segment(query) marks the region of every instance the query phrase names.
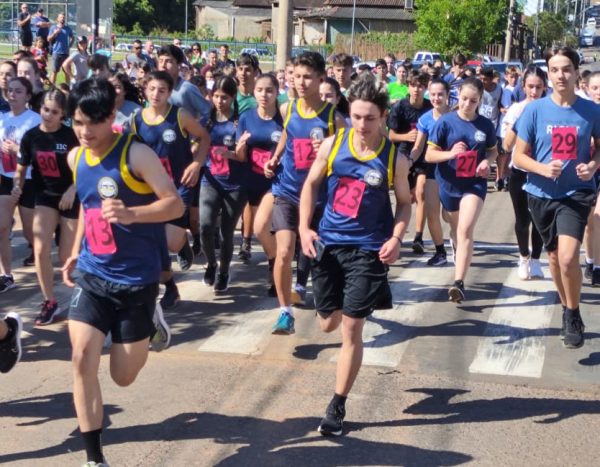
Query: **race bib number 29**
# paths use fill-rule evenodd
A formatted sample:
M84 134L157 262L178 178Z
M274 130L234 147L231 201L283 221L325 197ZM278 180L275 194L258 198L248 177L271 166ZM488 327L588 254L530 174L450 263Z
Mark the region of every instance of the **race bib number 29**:
M574 127L554 127L552 130L552 159L565 160L573 160L577 159L577 129Z

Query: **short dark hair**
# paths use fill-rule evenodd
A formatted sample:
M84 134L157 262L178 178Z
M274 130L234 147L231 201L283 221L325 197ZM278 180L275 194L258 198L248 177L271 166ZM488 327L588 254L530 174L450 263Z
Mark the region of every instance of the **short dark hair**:
M310 68L314 70L317 74L322 75L326 74L326 64L324 58L318 52L307 51L295 57L294 62L294 66L305 66Z
M457 53L453 56L452 63L457 66L463 66L465 65L467 61L465 56L461 53Z
M220 48L227 48L225 49L229 50L229 45L227 44L222 44L221 43Z
M110 66L108 58L104 55L96 53L88 57L88 65L91 70L98 70L104 68L106 68L110 70Z
M382 58L378 58L375 63L375 67L381 66L385 66L387 69L387 64L385 60Z
M443 79L439 78L435 78L430 81L429 86L430 87L433 85L438 84L442 85L447 93L451 92L450 91L450 86L448 82Z
M480 75L490 79L493 79L494 77L494 69L491 67L485 67L481 69Z
M566 57L571 61L573 65L575 70L579 70L580 60L578 53L572 47L564 46L562 47L557 47L548 49L545 55L545 59L547 64L551 58L557 55L562 55Z
M85 114L94 123L100 123L106 121L112 114L115 107L116 93L114 88L108 80L104 78L93 77L81 81L75 84L69 95L67 106L67 115L72 117L78 107L83 114Z
M348 100L351 105L356 100L361 100L373 103L379 108L382 114L387 110L389 102L389 96L385 87L378 87L375 76L369 73L363 73L353 82L348 91Z
M152 71L147 75L146 80L146 84L153 80L162 81L166 83L170 92L174 89L174 82L170 74L164 71Z
M250 66L255 70L257 70L259 66L258 60L256 56L247 53L244 53L240 54L236 61L236 67L242 66L247 65L245 66Z
M354 63L353 59L351 56L344 53L341 53L334 55L331 60L333 66L349 67L353 67Z
M161 47L158 52L157 57L165 56L169 56L173 58L179 65L185 61L185 57L183 51L178 47L172 44L168 44Z
M429 74L427 73L416 70L412 70L407 78L407 82L409 86L415 86L419 85L426 88L429 84L430 78Z
M13 82L17 81L23 85L26 89L27 94L30 96L34 95L33 94L33 87L30 81L24 77L14 77L9 80L8 85Z
M138 39L134 39L136 40L133 40L132 44L136 44L140 46L141 48L142 44L142 41Z

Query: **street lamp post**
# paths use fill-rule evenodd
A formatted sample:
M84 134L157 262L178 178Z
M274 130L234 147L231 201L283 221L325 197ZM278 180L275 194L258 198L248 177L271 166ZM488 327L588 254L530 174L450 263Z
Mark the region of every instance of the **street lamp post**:
M353 0L352 20L351 31L351 36L350 53L351 57L353 54L353 47L355 28L355 16L356 4L356 0Z

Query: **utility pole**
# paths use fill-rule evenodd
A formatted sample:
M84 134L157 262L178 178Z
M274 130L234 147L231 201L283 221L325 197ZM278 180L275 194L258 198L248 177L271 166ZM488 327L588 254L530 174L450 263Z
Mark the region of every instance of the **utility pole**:
M509 11L507 25L505 44L504 57L504 62L510 61L511 50L512 46L513 36L512 38L513 20L517 18L513 18L515 5L515 0L510 0Z
M278 21L276 35L277 52L276 57L276 69L285 69L285 65L287 60L290 55L291 47L291 40L293 28L293 0L279 0Z

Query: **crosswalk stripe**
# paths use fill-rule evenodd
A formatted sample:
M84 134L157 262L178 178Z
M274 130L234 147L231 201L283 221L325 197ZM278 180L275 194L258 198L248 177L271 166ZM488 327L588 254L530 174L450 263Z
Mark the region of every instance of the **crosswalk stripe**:
M525 281L519 280L516 269L513 269L500 292L488 319L484 336L479 342L475 357L469 367L470 373L476 373L541 378L544 364L546 347L545 340L548 334L553 312L556 311L556 295L552 281L548 280ZM516 295L514 289L527 289Z

